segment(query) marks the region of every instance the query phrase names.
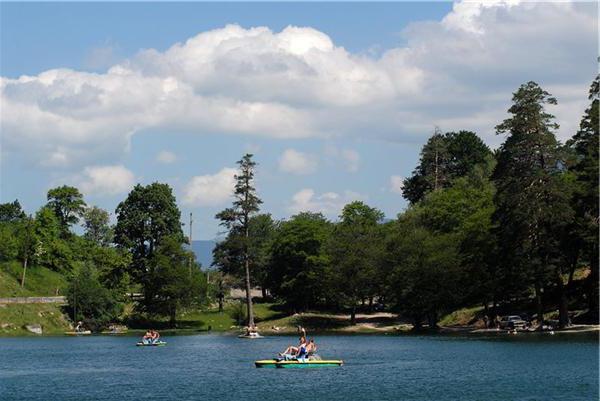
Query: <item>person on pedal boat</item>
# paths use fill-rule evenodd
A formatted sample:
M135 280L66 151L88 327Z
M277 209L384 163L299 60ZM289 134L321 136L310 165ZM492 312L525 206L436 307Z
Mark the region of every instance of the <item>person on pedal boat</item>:
M160 338L160 334L155 330L151 330L151 341L152 343L156 343L158 342Z
M152 330L147 330L143 337L142 338L142 342L145 344L147 344L151 342L152 340Z
M285 351L279 354L280 357L287 360L296 358L299 354L301 349L304 349L304 352L306 352L307 343L306 336L306 330L300 326L298 328L301 334L299 339L299 343L297 347L292 345L288 346Z

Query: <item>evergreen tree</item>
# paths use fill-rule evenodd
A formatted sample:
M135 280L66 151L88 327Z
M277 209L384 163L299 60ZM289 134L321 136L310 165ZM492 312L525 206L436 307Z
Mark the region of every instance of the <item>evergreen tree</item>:
M560 239L571 216L571 209L568 200L568 188L563 180L557 142L553 133L558 127L552 115L546 112L545 105L556 105L556 99L533 82L528 82L520 87L513 95L513 105L509 108L510 117L497 126L497 134L508 134L498 153L498 162L492 176L497 188L495 199L497 209L494 217L498 228L498 235L505 279L516 284L534 284L538 319L541 328L544 310L542 296L545 284L549 279L562 289L562 270L564 263L560 250ZM566 324L568 317L561 306L561 325Z
M251 265L250 242L250 218L259 211L259 207L262 202L257 196L253 183L256 163L252 159L252 154L245 154L242 159L237 162L239 170L235 177L236 182L234 192L234 199L233 206L222 211L215 216L221 221L221 225L227 229L230 235L238 243L242 250L242 261L244 269L244 280L246 295L248 326L253 328L254 324L254 316L252 304L251 289L251 278L250 269Z
M576 178L576 187L574 192L575 222L575 234L581 247L583 259L590 264L591 273L588 279L588 297L590 314L593 321L598 321L598 303L599 261L598 256L599 250L598 246L599 242L599 189L599 136L600 124L599 120L600 86L600 74L592 84L589 92L590 106L586 109L580 125L580 129L567 144L575 152L575 161L570 167Z

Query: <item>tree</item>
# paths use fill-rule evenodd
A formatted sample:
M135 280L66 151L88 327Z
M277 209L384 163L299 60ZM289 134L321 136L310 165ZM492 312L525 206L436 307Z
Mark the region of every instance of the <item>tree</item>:
M112 240L112 230L109 224L109 213L106 211L96 206L92 206L85 209L82 216L84 221L84 237L99 246L104 246L109 244Z
M332 230L332 224L320 213L311 213L305 212L294 216L280 224L276 232L271 248L271 258L267 276L268 284L273 294L279 299L285 301L288 306L294 310L304 310L310 307L321 306L325 304L329 295L327 291L330 287L329 270L329 257L326 251L326 245Z
M253 185L255 168L256 164L252 159L252 154L245 154L242 159L237 162L239 170L235 177L236 182L234 192L234 199L233 206L222 211L215 216L236 240L240 244L242 251L242 257L245 275L245 284L248 324L249 328L254 326L254 318L251 293L251 283L250 266L251 262L250 245L250 218L259 211L259 206L262 202L256 194L256 191Z
M189 265L190 258L193 258L193 253L184 249L179 237L165 237L161 243L148 261L148 271L144 278L143 285L144 299L142 304L145 311L153 315L160 315L169 316L171 326L175 326L178 309L201 304L206 292L206 281L197 264L190 272Z
M48 206L53 210L58 219L61 226L63 237L67 236L71 225L78 223L79 219L85 210L86 205L81 194L77 188L64 185L63 186L51 189L47 193Z
M340 303L349 306L351 311L351 325L356 324L356 307L360 300L374 297L379 277L378 270L381 260L382 249L381 232L378 225L384 219L384 214L376 208L372 208L360 201L355 201L345 206L340 216L340 222L335 227L327 247L330 257L333 282L337 284L335 288Z
M182 243L186 242L181 226L180 219L181 215L176 203L176 200L169 185L158 183L153 183L146 186L136 185L124 201L119 204L116 210L117 220L114 241L119 247L129 250L132 256L132 260L129 270L131 277L137 282L142 282L148 270L148 261L165 238L170 237Z
M600 75L597 75L589 91L590 106L586 109L578 131L566 145L575 152L575 161L570 167L576 178L576 186L573 199L575 211L575 225L574 234L578 238L584 260L590 264L591 272L589 277L588 290L589 310L593 321L598 321L598 303L599 261L598 256L599 250L598 246L599 240L598 236L599 228L599 194L598 190L599 184L599 137L600 123L599 119L600 89Z
M69 308L69 312L75 321L83 320L87 326L96 329L103 327L110 322L118 318L123 309L123 304L117 301L118 295L103 286L99 279L98 272L92 264L87 263L75 273L69 285L67 292L67 299Z
M270 255L270 247L276 228L276 224L273 220L270 214L258 214L249 218L249 239L248 246L250 270L252 271L255 282L260 285L263 292L263 297L266 296L267 285L266 278ZM226 238L218 243L213 250L213 265L218 266L223 273L238 277L243 277L245 273L244 266L244 246L243 236L240 231L241 227L234 227L229 232Z
M0 222L14 222L22 219L26 217L26 215L22 209L20 204L18 200L13 201L15 202L10 203L6 203L0 204Z
M36 212L35 221L35 232L39 242L39 247L36 251L39 255L37 259L41 265L56 271L68 271L72 270L74 261L73 251L69 245L77 242L76 237L70 239L69 244L62 238L62 227L55 213L51 207L47 205L42 207Z
M491 160L491 151L475 133L468 131L451 132L443 134L436 128L435 133L422 148L419 164L413 172L412 176L404 180L403 196L413 204L419 202L430 192L450 186L453 180L471 173L478 166L489 164Z
M513 104L508 111L512 115L496 127L498 134L509 134L496 155L498 161L492 177L497 188L495 200L497 210L493 218L498 227L498 238L504 271L510 273L505 276L512 281L524 279L535 287L538 322L543 323L543 304L542 295L546 280L551 280L562 290L562 268L564 264L560 250L560 238L572 216L569 200L569 191L562 176L563 168L558 156L558 145L553 132L558 127L553 116L545 111L545 105L556 105L556 99L533 82L528 82L520 87L513 95ZM560 307L560 321L562 326L567 323L566 304Z
M18 256L22 263L23 268L21 280L21 287L24 287L27 268L29 263L40 249L38 239L35 230L35 223L34 219L30 217L25 217L18 224L16 233L18 240Z
M459 270L459 258L457 246L458 242L453 234L435 234L423 227L417 213L410 209L399 218L386 241L387 257L387 263L393 267L390 279L392 283L392 294L397 310L401 313L412 318L414 329L419 330L422 326L423 319L427 319L430 329L436 328L440 312L447 311L456 306L460 298L460 290L461 284Z

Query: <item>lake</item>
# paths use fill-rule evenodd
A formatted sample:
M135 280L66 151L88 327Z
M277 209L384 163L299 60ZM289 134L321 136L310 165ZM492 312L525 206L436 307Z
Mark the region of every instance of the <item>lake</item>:
M242 340L230 335L168 336L166 347L135 347L136 338L102 336L82 337L0 338L0 400L17 400L285 400L539 400L598 400L598 337L594 335L558 335L552 336L532 335L488 337L388 335L320 336L316 338L322 357L344 359L345 365L339 368L304 369L255 369L253 361L271 357L290 343L296 341L296 337L269 337L258 340Z

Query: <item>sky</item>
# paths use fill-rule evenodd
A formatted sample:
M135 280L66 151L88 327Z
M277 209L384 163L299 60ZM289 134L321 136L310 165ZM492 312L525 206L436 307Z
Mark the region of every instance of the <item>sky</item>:
M489 0L481 2L294 3L0 3L0 181L0 203L18 199L29 214L45 203L47 189L64 184L78 186L88 204L100 206L112 213L136 183L166 182L172 186L186 224L190 212L194 213L193 239L213 239L221 234L215 214L230 204L236 161L249 151L258 163L256 184L263 211L283 219L301 211L317 211L335 220L344 204L358 199L382 210L391 219L408 206L401 194L402 178L409 176L418 162L420 148L438 125L442 131L473 130L493 149L503 141L493 128L506 117L512 94L520 84L533 80L557 97L559 104L550 109L560 125L557 136L562 142L572 136L586 107L588 87L598 71L598 12L596 3L550 3Z

